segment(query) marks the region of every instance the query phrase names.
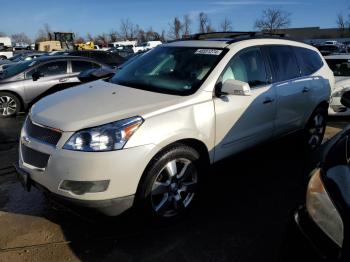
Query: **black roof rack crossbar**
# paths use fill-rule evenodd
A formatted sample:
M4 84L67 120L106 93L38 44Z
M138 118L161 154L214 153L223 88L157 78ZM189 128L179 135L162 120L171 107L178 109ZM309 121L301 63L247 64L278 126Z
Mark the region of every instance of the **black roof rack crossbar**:
M209 39L224 38L228 39L227 43L233 43L237 41L240 41L244 39L261 38L285 38L289 37L286 34L282 33L275 33L267 32L261 31L263 32L249 31L230 31L228 32L220 32L200 33L192 35L191 35L181 40L204 40Z

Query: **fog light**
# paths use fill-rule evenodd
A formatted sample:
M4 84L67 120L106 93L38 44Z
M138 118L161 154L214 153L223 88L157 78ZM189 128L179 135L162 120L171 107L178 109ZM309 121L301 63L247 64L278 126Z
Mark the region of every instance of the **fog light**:
M109 185L110 180L92 181L78 181L64 180L60 186L60 189L64 190L69 191L77 195L81 195L87 193L93 193L102 192L106 191Z

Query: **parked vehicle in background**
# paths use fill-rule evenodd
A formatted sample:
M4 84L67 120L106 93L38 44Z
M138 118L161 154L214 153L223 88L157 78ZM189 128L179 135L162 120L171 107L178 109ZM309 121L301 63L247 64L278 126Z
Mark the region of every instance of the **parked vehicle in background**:
M339 45L334 45L328 44L326 45L321 45L317 46L318 49L324 57L325 56L340 53L345 53L347 52L345 48L344 47Z
M1 45L5 47L12 47L12 42L10 37L0 37L0 45Z
M342 44L337 41L331 40L329 41L325 41L325 43L323 44L328 45L338 45L338 46Z
M137 45L137 41L136 40L134 41L120 41L109 43L108 46L110 48L116 48L126 46L130 46L135 47Z
M350 109L341 104L341 97L345 92L350 90L350 54L346 54L342 55L338 55L326 56L325 58L329 66L333 72L335 77L335 81L336 81L334 90L332 90L331 98L330 102L329 113L331 115L350 115Z
M323 146L322 146L318 163L310 175L310 180L307 189L305 204L295 213L295 221L303 234L312 245L311 247L316 249L323 259L322 261L350 261L350 232L349 228L350 224L350 193L349 189L350 185L350 125ZM350 108L350 92L343 94L342 105Z
M35 185L57 199L77 205L94 208L107 215L117 215L134 206L155 219L170 219L184 214L192 205L197 196L199 183L208 165L267 141L298 131L303 131L303 138L310 149L315 149L320 145L325 131L329 96L334 80L333 74L317 49L305 44L260 33L230 33L221 33L223 39L210 39L211 34L200 35L203 40L178 41L158 47L137 58L122 68L108 81L96 81L46 97L33 106L22 130L18 166L19 176L26 188ZM46 133L52 140L38 134Z
M121 46L123 47L111 48L107 51L115 54L119 54L118 55L124 58L126 58L134 54L135 54L133 50L133 47L131 46Z
M30 45L27 43L22 42L18 43L15 43L13 46L14 50L26 50L30 49Z
M115 53L107 52L108 51L90 50L84 50L80 51L75 51L61 52L54 54L57 55L61 54L75 56L87 57L107 65L111 67L116 67L123 63L126 59Z
M162 42L160 41L148 41L143 43L142 43L139 45L133 48L133 49L135 53L149 50L154 48L157 47L157 46L162 44Z
M11 39L10 37L0 37L0 60L2 60L10 58L13 56L13 49Z
M21 110L27 109L32 103L45 96L81 83L77 77L80 72L94 68L106 67L106 65L87 58L68 56L44 56L31 61L26 61L20 62L0 72L0 117L10 117L15 115Z
M47 55L47 53L43 52L25 52L18 54L8 59L2 60L0 60L0 71L1 71L7 67L16 63L23 61L27 61L40 57L44 55Z
M95 48L94 42L90 41L89 42L77 44L74 45L76 50L94 50Z

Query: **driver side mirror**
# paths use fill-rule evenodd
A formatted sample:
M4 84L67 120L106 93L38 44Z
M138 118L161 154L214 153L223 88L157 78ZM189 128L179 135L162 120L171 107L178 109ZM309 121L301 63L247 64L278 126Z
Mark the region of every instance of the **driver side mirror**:
M350 91L348 91L344 93L341 98L341 104L348 108L350 108Z
M251 91L250 87L248 83L237 80L229 79L230 80L226 80L224 83L219 86L222 87L218 90L216 90L216 93L219 97L225 95L232 95L245 96L249 96L251 95Z
M44 74L40 72L34 72L32 75L32 77L33 81L37 81L39 78L44 77Z

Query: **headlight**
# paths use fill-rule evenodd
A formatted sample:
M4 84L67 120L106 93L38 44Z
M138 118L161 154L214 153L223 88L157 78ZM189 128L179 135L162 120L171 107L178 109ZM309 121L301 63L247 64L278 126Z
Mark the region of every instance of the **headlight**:
M314 221L323 231L327 235L340 247L342 247L344 235L344 231L342 219L337 211L324 187L322 180L321 181L320 168L312 177L309 183L307 192L306 201L306 206L309 214Z
M96 127L86 129L76 132L68 141L64 146L64 149L88 152L109 151L122 149L126 143L129 139L139 127L142 124L143 120L141 117L133 117L126 119L122 120Z

